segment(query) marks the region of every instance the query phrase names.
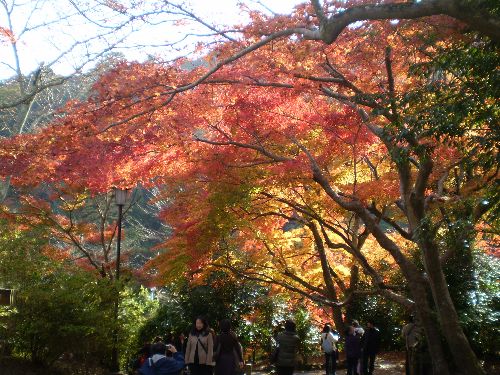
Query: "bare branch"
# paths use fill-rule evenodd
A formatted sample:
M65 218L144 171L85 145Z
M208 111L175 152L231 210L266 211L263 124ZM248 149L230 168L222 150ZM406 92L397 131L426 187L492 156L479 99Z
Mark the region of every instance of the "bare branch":
M195 137L196 140L205 143L213 145L222 146L234 146L247 149L251 149L256 151L276 162L284 162L292 159L285 157L275 154L261 146L254 145L250 144L246 144L230 140L222 142L223 141L214 141L199 137Z
M165 3L168 4L179 10L184 14L202 25L213 31L217 34L222 36L230 41L237 43L238 41L228 35L223 31L219 30L215 27L209 24L205 21L199 17L194 14L193 12L189 11L182 6L180 5L169 2Z

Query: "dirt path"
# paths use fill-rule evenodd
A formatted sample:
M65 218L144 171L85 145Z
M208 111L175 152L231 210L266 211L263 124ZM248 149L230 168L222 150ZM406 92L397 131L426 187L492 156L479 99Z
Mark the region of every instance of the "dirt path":
M400 358L396 357L392 357L388 355L384 355L377 359L374 372L374 375L398 375L405 374L405 369L404 360ZM337 375L343 374L346 371L344 370Z
M404 353L383 353L377 357L375 366L374 375L404 375ZM324 370L313 370L309 371L298 371L294 372L294 375L325 375ZM339 369L336 371L336 375L345 375L347 370L343 369ZM254 371L251 375L268 375L268 373L259 371Z
M374 373L373 375L405 375L404 357L404 353L398 352L389 352L387 353L381 353L377 358ZM486 371L487 375L500 375L500 360L493 361L491 360L487 362ZM294 375L325 375L325 371L317 369L319 370L303 371L298 371L294 372ZM336 375L346 375L346 371L343 367L336 371ZM269 375L269 372L255 371L251 375ZM342 357L340 361L342 363Z
M404 353L384 353L377 358L374 373L374 375L396 375L405 374L405 368Z

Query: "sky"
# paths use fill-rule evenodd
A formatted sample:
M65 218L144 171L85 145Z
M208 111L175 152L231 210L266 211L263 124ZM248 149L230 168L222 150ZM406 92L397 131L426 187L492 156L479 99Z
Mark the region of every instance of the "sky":
M177 16L162 14L148 18L151 24L147 25L140 21L128 24L117 31L111 27L121 24L129 17L117 12L111 12L107 7L91 6L96 2L91 0L9 0L7 9L0 5L0 27L12 30L17 44L19 60L23 74L29 74L41 64L49 66L58 74L68 75L79 69L85 70L91 68L102 56L103 51L111 50L123 53L127 59L143 61L150 55L160 55L167 58L173 58L192 48L199 37L189 38L178 44L176 50L164 47L166 43L182 39L186 32L201 34L208 32L206 28L182 23L175 26L172 23ZM211 23L229 25L244 23L247 19L240 11L237 0L192 0L183 2L197 15ZM0 81L15 75L16 62L11 43L5 35L0 40ZM277 13L288 14L301 0L250 0L245 2L253 9L264 10L266 7ZM154 12L155 0L143 0L147 11ZM103 0L106 4L117 3L129 3L136 0Z

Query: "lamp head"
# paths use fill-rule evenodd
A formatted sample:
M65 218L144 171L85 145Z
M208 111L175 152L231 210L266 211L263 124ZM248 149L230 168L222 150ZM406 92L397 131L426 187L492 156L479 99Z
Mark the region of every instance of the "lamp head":
M115 197L115 201L118 206L122 206L126 204L130 195L130 189L122 189L116 188L114 189Z

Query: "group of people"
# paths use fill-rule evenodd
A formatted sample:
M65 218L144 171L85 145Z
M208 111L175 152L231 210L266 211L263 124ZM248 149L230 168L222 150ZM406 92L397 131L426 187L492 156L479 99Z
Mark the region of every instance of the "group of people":
M362 328L358 321L354 320L350 326L346 329L344 346L346 358L347 375L372 375L374 370L375 359L380 347L380 332L375 326L375 322L370 319L367 322L366 330ZM325 358L325 369L326 375L335 375L337 366L338 354L337 343L339 339L338 333L332 330L328 323L324 328L321 335L321 343Z
M133 367L141 375L179 375L187 365L191 375L236 375L243 366L243 357L242 348L235 334L231 329L231 324L229 320L224 320L219 323L220 332L217 336L204 318L199 317L195 320L192 330L187 338L182 334L175 340L171 337L164 340L160 337L156 338L152 344L147 343L139 353L139 358Z
M187 338L182 334L177 338L171 337L164 340L160 337L156 338L152 344L147 343L140 352L140 357L136 362L134 367L139 375L178 375L187 367L191 375L237 375L242 369L244 364L242 348L237 337L231 328L230 320L222 320L219 324L220 333L216 335L204 318L200 317L195 320L192 330ZM369 375L373 374L375 358L379 350L380 342L380 333L372 320L368 320L366 329L362 328L357 321L353 321L346 331L345 340L345 349L347 369L347 375ZM283 331L275 335L276 347L272 355L271 360L275 366L277 375L292 375L295 367L300 344L300 340L296 332L296 324L291 320L286 320ZM321 334L321 346L325 356L325 367L326 375L336 375L338 352L337 346L340 336L327 323Z

